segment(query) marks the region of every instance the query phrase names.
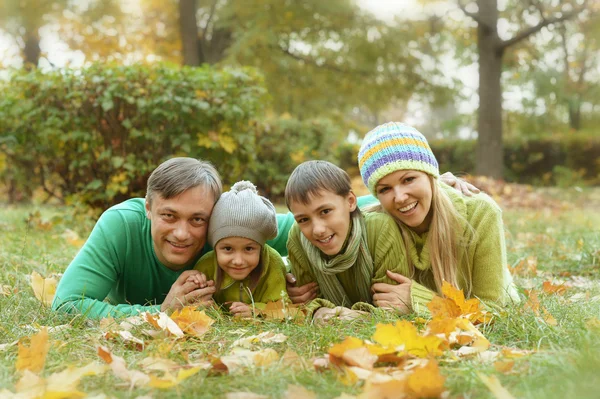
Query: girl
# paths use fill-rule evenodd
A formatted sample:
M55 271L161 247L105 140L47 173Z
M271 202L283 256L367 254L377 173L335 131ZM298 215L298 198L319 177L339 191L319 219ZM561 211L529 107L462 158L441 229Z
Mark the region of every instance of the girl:
M202 273L199 279L195 276L190 278L201 287L206 285L206 278L214 279L216 291L212 298L218 304L230 304L230 312L236 316L249 317L253 315L253 308L263 308L266 301L276 301L286 296L285 267L281 256L264 242L277 236L277 227L276 210L269 200L257 194L256 186L247 181L241 181L233 185L229 192L223 193L215 205L210 218L208 230L208 241L214 250L204 255L194 267Z
M307 305L309 312L314 312L314 319L325 319L335 316L348 319L359 315L356 310L372 308L371 284L379 283L397 284L385 274L387 270L399 272L404 270L397 267L399 258L403 256L402 238L393 218L383 213L371 213L363 216L357 205L357 199L351 188L350 178L345 171L327 161L307 161L298 166L289 177L285 192L285 200L297 223L290 230L287 246L290 265L299 285L317 282L322 296Z
M423 310L435 293L440 294L443 280L463 289L466 297L477 297L488 302L503 304L510 299L518 301L518 296L507 267L502 214L498 205L484 193L465 198L438 180L439 175L438 164L424 136L414 128L404 124L391 122L374 128L364 138L358 154L360 172L364 183L380 202L378 209L392 216L400 228L402 236L404 249L401 256L397 257L397 268L403 276L391 275L399 285L375 284L373 302L378 306L397 309L402 313Z

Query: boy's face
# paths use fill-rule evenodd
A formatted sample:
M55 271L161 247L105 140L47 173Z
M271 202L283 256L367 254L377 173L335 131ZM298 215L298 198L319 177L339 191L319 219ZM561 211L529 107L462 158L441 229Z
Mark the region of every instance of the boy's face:
M351 218L350 214L356 209L357 203L356 196L351 192L346 196L341 196L329 191L320 190L316 195L311 197L308 204L292 201L290 204L290 209L304 236L321 251L327 255L331 256L336 255L341 251L349 231Z
M216 245L215 249L217 257L217 262L223 271L235 280L243 280L258 266L260 261L261 247L257 242L246 238L238 237L229 237L221 239Z
M160 262L170 269L175 270L181 270L194 261L205 245L209 218L215 203L214 197L211 191L201 186L196 186L185 191L179 195L168 199L162 198L159 194L155 194L150 202L146 200L146 210L147 216L151 221L151 232L154 250Z

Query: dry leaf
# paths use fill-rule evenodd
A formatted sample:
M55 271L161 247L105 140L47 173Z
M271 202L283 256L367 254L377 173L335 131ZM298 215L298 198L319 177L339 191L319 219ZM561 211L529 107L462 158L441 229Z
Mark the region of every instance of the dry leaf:
M295 385L288 385L287 391L282 398L289 399L317 399L317 395L313 392L312 392L301 386Z
M35 297L42 302L45 306L51 306L56 291L57 281L53 276L47 278L43 278L40 274L34 271L31 275L31 285L34 292Z
M141 367L147 370L154 370L158 371L169 372L177 369L181 367L179 364L169 359L160 358L154 357L148 357L143 359L140 363Z
M267 302L263 309L257 310L258 314L262 315L265 319L275 319L279 320L294 319L303 320L305 316L301 308L301 305L295 305L286 303L282 300Z
M488 388L497 399L514 399L507 389L503 387L497 377L493 375L487 376L481 373L477 373L477 374L481 380Z
M401 353L406 353L416 357L438 356L442 354L440 347L443 342L440 338L433 336L423 336L419 335L415 326L411 323L405 320L397 321L394 325L388 324L378 324L372 339L384 347L392 348Z
M413 373L408 376L407 381L408 389L415 398L435 398L440 397L445 390L444 385L446 377L441 375L437 362L434 360L430 360L426 366L415 369Z
M566 292L566 288L564 284L556 285L555 285L548 281L544 281L546 282L543 282L543 291L548 294L555 294L562 295Z
M350 366L354 366L370 370L372 370L375 363L378 359L378 356L373 354L369 352L368 348L362 347L348 350L342 355L342 359Z
M224 397L226 399L269 399L269 396L263 395L258 394L250 392L229 392L231 393L226 393Z
M86 240L79 237L78 233L72 230L68 229L66 229L63 234L64 239L71 245L75 246L75 247L79 248L84 244Z
M158 378L154 376L150 376L150 381L149 386L154 388L167 389L179 384L182 381L199 372L203 367L195 367L188 369L179 369L177 376L173 376L167 372L162 378Z
M9 348L16 345L19 341L18 340L13 342L4 344L0 344L0 352L1 352L8 349Z
M512 371L515 363L514 360L508 359L504 360L502 360L494 362L493 365L496 370L502 373L506 374Z
M109 364L115 376L119 378L130 382L131 387L148 385L150 381L150 377L144 373L134 370L128 370L124 359L111 353L106 347L98 346L97 351L98 355L107 363Z
M364 346L363 340L353 337L346 337L341 343L335 344L329 349L328 353L338 358L341 358L345 352L351 349L356 349Z
M180 327L164 312L160 312L155 315L153 315L147 312L143 314L146 321L155 327L159 329L177 337L183 337L184 333Z
M538 274L537 267L537 257L531 256L527 258L520 261L518 265L513 268L509 266L509 271L510 269L511 274L520 276L525 277L533 277Z
M21 341L18 344L18 355L16 363L16 369L20 371L27 370L34 372L38 372L42 370L45 364L46 356L50 346L48 339L48 333L46 328L42 328L38 334L31 336L29 347L24 346Z
M195 310L195 307L187 306L177 310L171 315L171 319L187 334L195 336L200 336L207 332L210 326L214 323L213 319L206 315L204 311L199 311Z
M362 393L357 397L361 399L397 399L408 398L407 387L407 381L405 380L390 379L382 382L367 380Z
M241 338L233 342L232 346L238 346L247 348L251 348L254 344L261 343L281 343L287 341L287 336L280 333L276 334L270 331L266 331L257 335L254 335L249 337Z

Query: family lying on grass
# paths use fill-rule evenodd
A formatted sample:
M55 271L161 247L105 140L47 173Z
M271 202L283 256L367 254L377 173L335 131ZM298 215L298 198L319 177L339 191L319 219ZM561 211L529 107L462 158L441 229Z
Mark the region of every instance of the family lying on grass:
M98 221L89 238L66 270L55 295L53 309L69 312L80 312L92 318L127 316L146 311L170 311L189 305L213 303L226 306L232 315L251 316L267 302L289 297L293 303L305 303L308 314L315 319L354 318L377 307L401 314L427 312L426 305L436 294L440 295L443 280L463 289L467 297L478 297L489 305L499 305L519 299L507 267L502 216L499 206L484 193L473 195L469 191L479 191L449 175L440 176L437 161L424 136L412 127L399 123L386 123L369 132L364 139L359 152L359 166L362 179L373 195L357 198L352 191L348 174L328 161L308 161L298 166L290 177L285 190L285 198L290 214L278 214L269 200L258 195L253 183L241 181L224 194L219 176L211 164L190 158L173 158L160 165L149 177L146 198L131 199L108 209ZM287 273L282 257L287 255L291 273ZM442 181L467 192L465 196Z

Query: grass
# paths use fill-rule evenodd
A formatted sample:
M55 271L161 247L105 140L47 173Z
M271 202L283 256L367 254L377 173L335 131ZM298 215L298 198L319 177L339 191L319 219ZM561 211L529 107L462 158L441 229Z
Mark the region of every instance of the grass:
M209 314L217 321L203 338L181 341L147 340L144 351L137 351L118 340L108 341L103 338L99 322L52 312L34 297L27 277L35 270L44 276L62 272L76 253L78 248L69 243L64 234L66 229L75 230L84 238L93 224L64 208L46 207L4 207L0 211L0 280L7 293L0 295L0 345L34 334L36 326L72 325L69 329L50 334L51 346L42 375L47 376L70 365L82 366L97 358L96 345L106 345L114 354L124 357L129 369L140 369L140 362L150 356L166 357L180 364L228 353L233 340L264 331L280 332L288 336L287 342L267 345L282 355L288 348L295 351L305 360L292 367L281 362L267 368L256 368L238 375L215 375L202 371L170 389L137 388L133 390L110 373L84 378L78 389L89 394L103 394L107 397L125 398L146 395L163 398L198 397L222 397L225 392L246 391L282 398L289 384L302 385L322 398L334 398L344 393L355 395L361 392L361 385L345 385L333 371L315 372L311 359L324 355L331 344L339 342L346 336L370 339L378 322L394 322L394 316L383 314L350 323L336 322L321 326L269 321L237 321L210 310ZM591 326L589 321L600 318L600 216L596 210L600 191L587 189L582 192L572 190L568 192L548 191L546 195L564 199L575 206L562 209L506 209L505 216L509 265L517 266L529 257L537 265L538 275L515 276L518 285L539 290L544 280L570 284L564 296L540 293L540 303L558 322L553 327L520 305L510 305L502 309L495 321L481 330L496 348L508 347L535 350L532 355L517 359L512 374L500 373L490 364L474 359L455 361L448 357L442 358L440 362L451 397L472 398L494 397L478 377L477 373L497 375L502 385L518 398L597 398L597 387L600 382L600 328ZM0 389L14 390L21 374L16 371L17 346L0 351ZM57 216L54 223L44 228L44 221ZM28 215L38 210L40 214L27 223Z

